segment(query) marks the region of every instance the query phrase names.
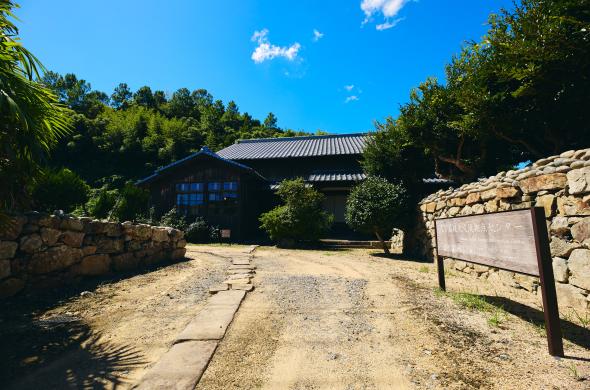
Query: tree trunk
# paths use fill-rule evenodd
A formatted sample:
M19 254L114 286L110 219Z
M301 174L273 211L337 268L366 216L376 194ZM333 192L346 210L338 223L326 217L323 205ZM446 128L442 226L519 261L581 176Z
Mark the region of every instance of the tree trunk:
M375 230L375 234L380 242L382 246L385 253L389 255L390 253L389 249L387 246L385 242L381 236L378 232L379 231Z

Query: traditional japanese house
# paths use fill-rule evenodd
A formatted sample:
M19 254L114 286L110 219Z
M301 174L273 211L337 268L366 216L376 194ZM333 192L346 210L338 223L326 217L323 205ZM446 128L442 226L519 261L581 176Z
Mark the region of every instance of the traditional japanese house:
M152 204L160 215L175 206L189 217L203 216L209 223L232 230L232 236L239 241L254 237L258 232L258 215L277 204L272 194L282 180L300 177L326 195L324 208L335 216L335 227L344 227L344 213L347 196L353 185L365 178L359 161L367 139L367 134L345 134L337 135L239 140L234 144L215 153L206 148L183 159L159 169L152 175L137 183L141 186L150 190Z

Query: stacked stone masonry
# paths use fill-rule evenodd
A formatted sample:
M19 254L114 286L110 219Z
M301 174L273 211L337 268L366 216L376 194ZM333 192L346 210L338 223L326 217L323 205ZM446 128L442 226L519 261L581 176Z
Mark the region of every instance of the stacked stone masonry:
M130 222L119 223L94 220L90 218L77 218L32 212L25 214L12 216L9 225L0 230L0 298L12 296L24 289L33 288L54 287L86 277L126 271L168 260L184 258L186 242L182 231L166 227L156 227L140 224L135 225Z
M550 239L550 246L560 309L568 307L583 311L590 308L590 149L568 151L561 154L542 159L523 169L507 171L454 189L442 190L428 196L420 202L420 216L417 228L411 235L422 256L435 259L434 219L441 218L490 213L535 207L544 207ZM452 259L445 259L445 264L459 271L502 283L540 295L539 282L536 278Z

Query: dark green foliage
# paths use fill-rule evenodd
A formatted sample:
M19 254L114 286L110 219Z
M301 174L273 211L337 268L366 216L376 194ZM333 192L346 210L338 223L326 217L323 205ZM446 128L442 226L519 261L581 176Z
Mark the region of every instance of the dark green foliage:
M95 218L100 219L106 219L115 205L119 195L119 192L116 190L108 190L104 187L96 190L92 190L92 195L86 205L86 209L89 215Z
M498 171L526 160L533 160L569 149L583 148L590 144L590 110L579 109L587 106L590 98L590 4L587 0L523 0L511 11L503 11L489 18L489 31L482 41L467 44L446 68L446 84L442 84L433 79L428 79L411 92L410 101L401 107L399 117L377 125L378 137L366 150L364 165L368 173L405 179L406 173L416 168L415 178L420 179L425 167L443 177L465 182L480 176L494 174Z
M140 217L147 214L148 212L149 193L145 190L137 187L130 183L127 183L121 190L111 213L110 218L121 222L128 221L135 221Z
M169 211L162 216L160 220L160 225L175 228L181 230L185 230L188 225L185 216L182 214L174 207Z
M410 210L408 193L403 185L397 184L393 184L382 178L378 177L368 177L365 181L354 187L349 196L347 202L345 215L345 219L348 225L354 230L365 233L375 234L380 241L388 239L394 227L400 228L405 226L408 211Z
M66 212L72 212L77 206L85 204L88 199L90 188L79 176L70 170L65 168L58 170L47 170L42 173L33 186L32 193L33 202L37 209L43 211L52 212L55 210L62 210Z
M188 226L185 231L185 237L188 242L193 243L205 243L210 241L211 237L210 231L210 227L206 221L201 217L197 217L195 221Z
M268 212L261 215L260 219L262 229L266 231L272 240L279 241L283 240L306 241L314 241L320 238L330 227L333 221L333 216L323 211L322 206L324 195L304 183L303 179L299 178L294 180L285 180L281 182L277 193L284 204L275 208Z

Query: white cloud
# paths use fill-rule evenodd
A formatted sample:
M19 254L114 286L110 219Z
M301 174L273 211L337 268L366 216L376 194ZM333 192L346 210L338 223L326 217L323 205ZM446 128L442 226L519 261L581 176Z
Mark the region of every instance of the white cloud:
M316 42L323 38L324 34L325 33L322 33L316 29L314 29L313 32L313 41Z
M362 0L360 6L365 15L365 20L363 21L363 25L372 21L375 15L382 14L384 18L384 22L376 25L376 29L381 31L386 30L395 26L405 18L399 18L392 20L410 0Z
M360 98L356 95L352 95L347 97L346 96L345 103L348 103L352 101L358 101L359 99Z
M345 84L344 89L348 91L352 91L353 90L355 86L351 84L352 85L346 85Z
M257 42L258 44L251 56L252 60L256 63L260 63L267 60L271 60L277 57L282 57L290 61L294 60L297 56L301 46L300 44L296 42L289 46L278 46L271 43L268 38L269 31L267 28L259 31L255 31L251 38L252 42Z

